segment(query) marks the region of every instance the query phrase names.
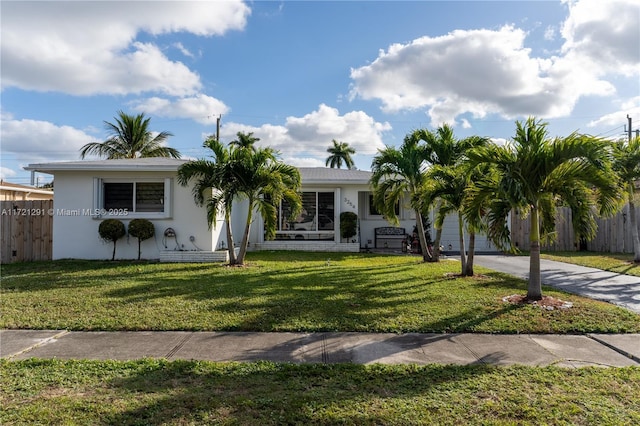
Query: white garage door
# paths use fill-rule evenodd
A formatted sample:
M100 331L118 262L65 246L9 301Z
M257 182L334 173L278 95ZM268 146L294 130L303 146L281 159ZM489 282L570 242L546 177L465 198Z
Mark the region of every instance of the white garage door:
M446 218L442 229L441 244L444 248L445 251L452 251L459 253L460 250L459 243L458 220L457 215L451 215ZM492 243L487 239L485 235L476 234L475 243L475 252L479 253L486 252L493 252L498 251ZM465 232L465 246L468 251L468 236ZM435 229L432 229L431 234L433 240L436 235Z

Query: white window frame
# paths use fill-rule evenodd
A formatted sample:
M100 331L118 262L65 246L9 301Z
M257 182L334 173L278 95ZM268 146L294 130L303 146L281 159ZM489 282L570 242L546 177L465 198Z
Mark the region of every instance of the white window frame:
M303 188L299 193L315 193L316 210L314 222L317 229L308 231L298 230L290 229L292 230L276 230L276 235L293 237L290 239L296 239L296 235L302 236L304 241L314 242L323 241L339 241L339 206L339 195L339 191L335 188ZM317 228L317 221L319 213L318 204L318 193L333 193L334 211L333 215L334 229L332 230L321 230ZM278 217L282 219L282 201L277 208L279 210ZM319 239L319 235L327 236L331 235L332 239Z
M93 178L94 192L92 214L93 219L105 219L109 218L124 219L133 219L137 218L154 219L168 219L172 218L172 178L97 178ZM164 211L160 212L142 212L115 210L107 212L104 208L104 183L164 183L164 195L163 199ZM135 199L135 188L134 190L134 201Z

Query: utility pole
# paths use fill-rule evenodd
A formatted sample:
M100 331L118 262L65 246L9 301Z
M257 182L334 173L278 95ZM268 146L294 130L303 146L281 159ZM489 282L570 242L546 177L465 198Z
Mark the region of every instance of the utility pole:
M216 124L216 140L219 141L220 135L220 130L221 114L217 117Z
M628 124L628 139L630 143L632 139L632 116L631 118L629 114L627 114Z

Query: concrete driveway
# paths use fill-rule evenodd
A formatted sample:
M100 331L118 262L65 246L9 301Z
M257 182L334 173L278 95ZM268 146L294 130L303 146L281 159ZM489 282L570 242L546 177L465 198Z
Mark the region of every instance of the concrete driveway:
M543 285L548 285L572 293L598 300L609 302L626 308L640 314L640 277L629 276L561 262L541 259L541 276ZM529 278L529 256L514 256L490 254L476 254L474 264L525 279Z

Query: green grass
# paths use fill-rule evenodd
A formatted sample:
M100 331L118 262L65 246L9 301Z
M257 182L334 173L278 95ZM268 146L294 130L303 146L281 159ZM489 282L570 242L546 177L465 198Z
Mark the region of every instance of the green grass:
M585 266L627 275L640 276L640 263L633 263L633 254L621 253L607 253L585 252L546 252L541 254L541 258Z
M459 262L443 261L437 264L422 263L417 257L362 254L259 252L248 255L249 267L237 268L207 264L166 264L131 262L65 261L3 265L1 283L2 313L0 328L35 329L108 330L330 331L397 332L577 333L590 332L640 333L640 315L614 306L545 288L543 293L574 302L574 307L567 310L545 311L533 306L519 306L502 303L503 296L525 293L526 283L522 280L480 268L476 272L485 275L473 278L455 278L460 269Z
M0 361L0 423L20 425L42 424L185 425L219 424L226 425L280 425L341 424L345 425L468 424L538 424L607 425L640 424L640 368L583 368L574 370L550 367L445 366L322 364L222 363L191 361L140 360L127 362L34 360L15 362Z

